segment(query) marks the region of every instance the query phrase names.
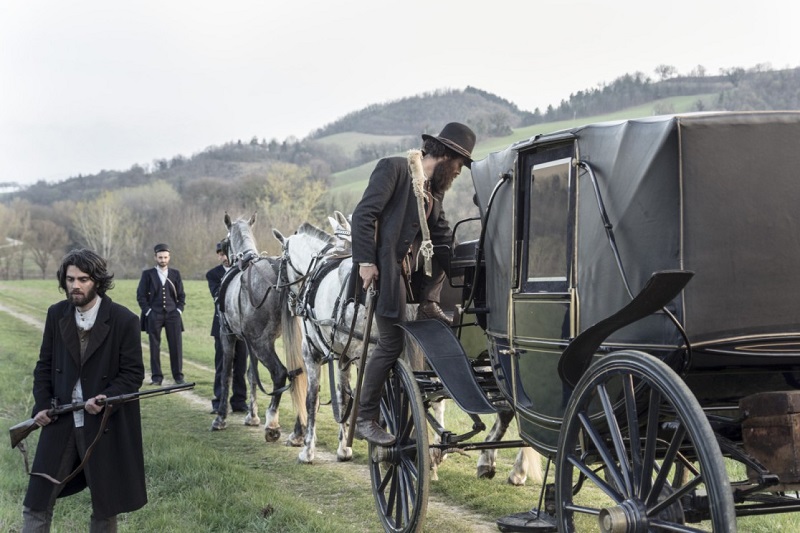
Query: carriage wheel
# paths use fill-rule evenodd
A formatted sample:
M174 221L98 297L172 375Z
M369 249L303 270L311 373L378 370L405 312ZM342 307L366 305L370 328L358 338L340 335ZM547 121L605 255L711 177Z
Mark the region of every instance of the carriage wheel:
M337 423L343 423L349 419L353 403L353 399L352 389L348 380L348 385L345 390L340 390L341 385L340 372L349 371L352 367L354 363L352 359L347 358L347 354L332 358L328 361L331 402L334 418Z
M381 521L386 531L407 533L421 531L426 513L428 498L430 463L427 424L422 400L414 375L407 362L399 359L386 382L381 400L381 412L388 431L397 437L397 443L389 448L370 444L370 470L373 492Z
M599 522L601 532L702 531L686 523L709 519L715 532L736 532L736 520L732 496L722 455L708 420L691 391L671 368L656 358L642 352L624 351L605 356L590 367L576 386L568 403L560 433L556 462L556 498L559 532L594 529ZM703 501L703 494L707 495L707 510L696 502Z

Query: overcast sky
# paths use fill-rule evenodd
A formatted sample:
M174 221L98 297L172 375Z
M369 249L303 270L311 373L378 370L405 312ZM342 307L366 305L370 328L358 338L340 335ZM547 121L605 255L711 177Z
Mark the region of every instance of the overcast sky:
M711 75L723 68L750 67L767 62L774 69L799 66L798 24L800 3L786 0L739 1L559 0L289 0L2 0L0 7L0 182L54 181L107 169L120 170L181 154L188 157L208 147L239 139L304 137L312 131L363 107L439 89L462 89L470 85L506 98L525 110L555 106L575 92L610 82L622 74L640 71L654 78L657 64L674 65L683 75L702 64Z

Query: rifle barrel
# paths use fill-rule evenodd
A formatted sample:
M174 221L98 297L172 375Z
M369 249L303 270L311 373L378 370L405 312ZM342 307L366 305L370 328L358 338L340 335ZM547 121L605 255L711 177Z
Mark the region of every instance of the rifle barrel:
M112 405L140 399L139 398L157 395L164 395L191 389L195 386L194 382L163 387L105 398L97 403L104 405ZM39 428L32 417L29 419L17 424L9 429L12 450L14 448L31 433ZM49 416L64 414L85 408L86 402L75 402L73 403L58 405L48 411Z

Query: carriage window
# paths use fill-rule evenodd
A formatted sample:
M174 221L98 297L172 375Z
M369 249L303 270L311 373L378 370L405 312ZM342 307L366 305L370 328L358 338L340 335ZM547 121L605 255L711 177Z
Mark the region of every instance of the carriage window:
M571 159L566 158L533 166L531 174L529 226L528 236L529 240L528 253L528 281L566 281L567 275L569 194Z

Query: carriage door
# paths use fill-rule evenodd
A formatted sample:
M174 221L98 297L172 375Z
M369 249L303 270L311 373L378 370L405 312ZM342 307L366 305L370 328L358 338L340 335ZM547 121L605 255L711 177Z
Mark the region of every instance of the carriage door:
M557 365L561 354L574 332L574 298L572 269L574 216L573 169L572 164L573 142L538 147L519 154L515 230L516 235L515 276L512 292L513 347L518 355L517 404L520 414L520 426L524 433L533 433L540 437L549 432L556 439L567 397L558 376Z

